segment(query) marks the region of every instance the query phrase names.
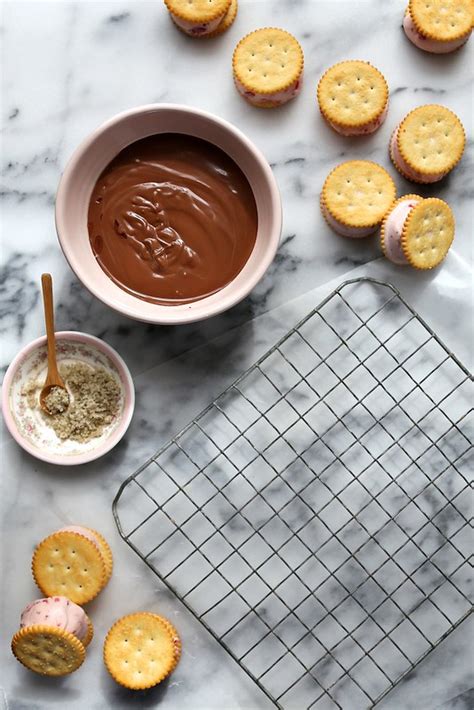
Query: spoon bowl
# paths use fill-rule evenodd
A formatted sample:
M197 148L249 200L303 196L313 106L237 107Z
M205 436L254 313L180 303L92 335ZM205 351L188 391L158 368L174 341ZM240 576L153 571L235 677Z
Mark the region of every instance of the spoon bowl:
M66 387L65 388L64 382L62 386L61 384L56 383L49 385L45 385L42 389L40 393L39 399L42 410L46 413L53 415L65 411L69 405L70 397ZM53 411L47 401L48 396L51 394L52 390L58 388L62 390L66 393L67 399L67 404L63 407L59 405L55 411Z

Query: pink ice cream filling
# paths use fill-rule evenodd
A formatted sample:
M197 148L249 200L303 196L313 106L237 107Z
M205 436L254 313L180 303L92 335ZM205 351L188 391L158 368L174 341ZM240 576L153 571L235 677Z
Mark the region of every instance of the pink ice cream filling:
M442 179L449 171L445 172L425 174L415 170L405 162L399 150L397 141L398 137L399 126L398 125L392 135L390 147L391 149L391 154L395 163L400 170L408 179L423 183L433 183Z
M322 204L322 212L326 220L331 227L342 236L353 238L362 238L368 236L378 229L378 225L367 227L352 227L341 223L330 214L325 204Z
M80 534L85 537L89 540L100 550L100 546L98 538L94 535L92 531L87 528L80 526L73 525L64 527L56 532L72 532Z
M340 134L346 136L355 136L368 135L376 131L383 123L387 117L388 109L388 101L384 111L374 120L361 126L355 127L342 127L329 121L328 122L333 129Z
M282 105L294 98L300 93L302 85L302 77L300 77L284 90L277 92L264 94L252 91L248 89L235 77L235 84L240 94L251 103L257 106L271 103L277 106Z
M34 601L25 608L21 615L20 624L20 628L23 628L35 625L43 625L61 629L71 633L81 641L86 638L88 631L88 624L87 617L82 608L65 597L61 596L55 596Z
M226 13L224 13L211 21L198 23L185 20L177 16L170 12L172 18L176 25L180 27L185 33L191 36L203 36L211 33L217 28L223 19Z
M401 239L404 225L408 215L415 206L419 204L419 200L410 198L397 204L386 220L383 239L385 256L391 261L396 264L403 265L408 263L401 246Z
M456 50L468 41L471 32L458 39L447 41L437 40L426 37L418 31L408 11L403 18L403 28L406 35L414 45L423 50L431 53L440 54L448 53Z

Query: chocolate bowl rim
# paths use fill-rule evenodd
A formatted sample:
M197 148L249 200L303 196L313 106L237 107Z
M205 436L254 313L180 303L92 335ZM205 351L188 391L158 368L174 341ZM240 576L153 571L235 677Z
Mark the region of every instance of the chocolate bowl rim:
M82 140L67 162L57 189L55 207L55 221L58 240L64 255L71 269L87 290L102 302L114 310L134 320L159 325L178 325L201 321L219 314L233 307L247 296L263 277L276 255L281 238L282 226L282 205L280 193L276 179L267 160L258 147L238 128L228 121L204 110L185 105L169 103L156 103L138 106L118 113L102 123ZM139 298L121 288L106 274L112 293L104 293L94 284L89 283L87 275L69 252L68 243L65 210L75 171L83 156L99 139L106 132L131 117L145 113L162 113L164 112L179 112L202 118L234 135L256 162L262 172L270 200L273 226L269 232L268 241L263 257L255 265L243 284L230 295L234 282L243 272L238 273L231 282L215 293L187 304L154 304ZM113 289L118 289L122 298L125 292L130 300L130 304L117 303L113 295ZM153 313L147 314L139 313L140 308L145 303L153 308ZM209 140L214 145L227 153L224 148ZM197 134L183 132L183 136ZM137 135L136 140L146 136ZM241 167L238 160L231 158ZM128 143L120 148L118 152L125 147ZM210 300L211 304L205 309ZM101 268L97 262L97 269Z

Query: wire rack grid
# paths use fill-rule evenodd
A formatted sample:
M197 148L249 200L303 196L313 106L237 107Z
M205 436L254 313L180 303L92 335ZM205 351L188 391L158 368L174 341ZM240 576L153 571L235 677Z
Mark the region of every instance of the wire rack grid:
M343 283L183 430L120 486L112 508L120 534L279 708L359 708L373 707L470 613L472 529L470 487L473 464L472 429L472 376L392 286L367 277Z

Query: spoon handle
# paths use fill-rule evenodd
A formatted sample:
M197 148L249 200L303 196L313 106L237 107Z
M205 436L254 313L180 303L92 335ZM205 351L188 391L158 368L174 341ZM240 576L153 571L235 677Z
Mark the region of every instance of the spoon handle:
M51 274L45 272L41 278L45 319L47 342L48 373L45 385L51 384L61 380L58 370L56 358L56 346L55 341L54 318L52 280Z

